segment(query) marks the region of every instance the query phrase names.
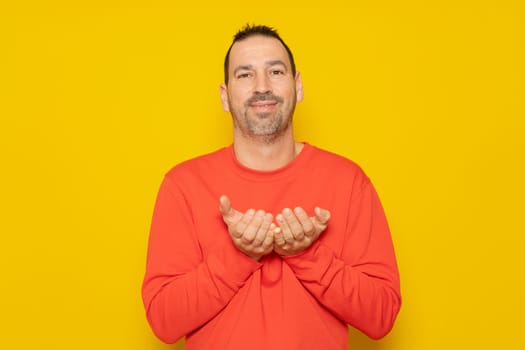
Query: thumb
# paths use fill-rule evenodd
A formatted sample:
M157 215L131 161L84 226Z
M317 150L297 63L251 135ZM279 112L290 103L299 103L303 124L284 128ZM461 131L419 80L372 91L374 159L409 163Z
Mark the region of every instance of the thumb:
M239 220L242 216L242 214L233 208L232 208L230 199L226 196L222 195L219 200L220 204L219 209L223 217L223 219L228 226L233 223Z
M219 200L220 203L219 208L219 209L223 216L226 215L228 215L231 210L231 202L229 198L225 195L222 195Z

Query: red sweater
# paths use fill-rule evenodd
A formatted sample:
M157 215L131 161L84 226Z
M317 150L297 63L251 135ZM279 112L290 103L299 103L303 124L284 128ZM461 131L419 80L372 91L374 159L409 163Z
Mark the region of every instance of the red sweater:
M163 341L171 343L186 335L186 349L302 349L347 349L347 323L375 339L386 335L393 325L401 303L398 272L388 225L378 197L370 181L358 166L349 160L306 144L303 150L289 165L274 171L255 171L242 166L235 158L232 146L179 164L167 174L160 188L153 216L148 251L147 267L142 292L148 320L155 334ZM250 208L262 209L275 215L285 208L303 207L311 217L316 206L328 209L332 215L327 228L309 249L295 256L281 257L272 252L258 262L246 256L234 247L218 209L219 197L224 194L230 197L233 207L243 212Z

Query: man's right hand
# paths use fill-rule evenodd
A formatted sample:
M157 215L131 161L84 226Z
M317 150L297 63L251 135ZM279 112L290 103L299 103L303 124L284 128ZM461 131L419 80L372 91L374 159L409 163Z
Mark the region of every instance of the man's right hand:
M272 252L273 248L273 231L275 228L275 224L273 224L273 215L260 210L249 209L243 214L232 207L230 199L224 195L220 197L219 209L227 226L231 238L234 244L239 250L255 260L259 260L263 256Z

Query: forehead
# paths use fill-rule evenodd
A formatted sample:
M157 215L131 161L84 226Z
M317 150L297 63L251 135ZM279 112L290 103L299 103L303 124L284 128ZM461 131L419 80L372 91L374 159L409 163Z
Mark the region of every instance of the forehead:
M232 47L230 52L229 67L235 69L236 66L243 65L254 65L263 63L270 61L280 60L286 64L289 69L291 64L287 51L279 40L271 37L256 35L237 42Z

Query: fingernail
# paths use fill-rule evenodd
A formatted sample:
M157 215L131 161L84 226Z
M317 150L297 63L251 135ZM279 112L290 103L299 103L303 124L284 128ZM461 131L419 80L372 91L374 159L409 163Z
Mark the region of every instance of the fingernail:
M291 216L292 215L292 211L288 208L284 208L286 209L283 209L283 214L287 216Z

